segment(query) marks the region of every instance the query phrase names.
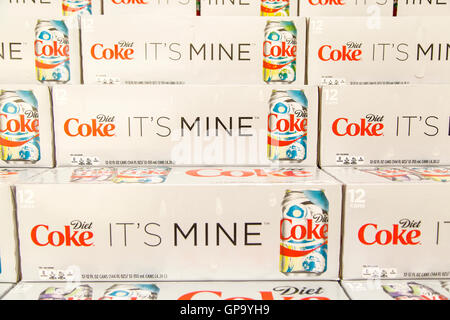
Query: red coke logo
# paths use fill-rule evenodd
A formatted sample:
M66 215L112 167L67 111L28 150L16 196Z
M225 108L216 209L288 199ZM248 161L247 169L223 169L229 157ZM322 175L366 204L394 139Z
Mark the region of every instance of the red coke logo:
M40 56L51 57L57 56L60 57L69 57L69 45L67 44L61 44L57 42L59 41L54 41L48 44L45 44L48 42L40 40L36 40L34 44L36 57L42 57Z
M370 114L363 118L358 121L360 122L352 122L347 118L342 117L335 120L332 124L332 132L337 136L382 136L383 134L384 124L380 123L384 120L384 116Z
M17 118L9 119L7 114L0 114L0 122L4 122L1 119L5 119L3 130L0 126L0 132L3 133L8 132L15 133L19 132L24 133L32 132L37 133L39 132L39 119L35 118L28 118L23 114L20 115L18 120Z
M314 6L321 5L332 5L341 6L345 5L345 2L342 0L308 0L309 3Z
M278 119L278 114L272 113L268 117L268 131L271 132L306 132L307 128L307 118L299 118L292 114L289 115L289 119L284 118Z
M11 119L8 118L8 114L0 113L0 122L3 122L5 124L0 127L0 133L31 133L33 137L28 137L28 139L18 141L14 140L7 139L0 137L0 145L7 147L19 147L27 143L35 138L39 136L39 120L37 117L37 115L32 112L26 112L24 116L24 114L19 115L19 119L15 118ZM3 119L7 121L4 122Z
M232 297L224 297L222 291L204 290L199 291L195 291L187 293L178 298L178 300L191 300L197 296L201 299L215 299L219 298L223 300L275 300L273 292L269 291L258 291L258 298L253 298L240 296ZM282 300L329 300L329 298L321 296L311 296L305 297L298 299L292 296L282 297Z
M292 219L285 218L280 221L280 240L287 241L292 239L297 241L302 240L306 240L327 239L328 229L328 224L320 223L316 223L311 219L307 219L306 225L298 224L294 226ZM291 230L287 233L283 232L283 230Z
M244 170L240 169L225 170L217 168L208 168L206 169L195 169L186 171L186 174L191 176L198 177L204 177L208 178L215 177L238 177L236 178L245 177L255 176L262 177L267 177L271 176L276 177L308 177L312 176L312 172L301 169L291 169L287 170L283 169L248 169Z
M361 48L362 44L360 44L353 42L348 42L348 43L338 48L334 48L330 45L324 45L319 48L318 55L319 59L323 61L360 61L361 59L362 52Z
M110 137L114 136L115 124L110 123L114 121L114 116L98 115L95 119L91 119L89 122L85 123L81 122L78 118L70 118L65 121L64 126L64 131L68 136L73 137L81 136L82 137Z
M93 240L93 232L88 230L92 228L92 222L90 223L83 222L76 220L78 221L73 221L68 225L64 226L63 230L50 230L49 225L42 224L34 226L31 231L31 239L34 244L38 246L44 247L48 246L59 247L63 246L68 247L89 247L93 245L92 238Z
M148 2L143 0L112 0L112 3L119 5L120 4L126 4L124 5L132 4L143 5L148 4Z
M418 228L420 227L421 221L415 222L417 221L406 219L401 219L398 224L393 224L391 228L382 229L377 224L369 223L363 225L358 232L358 238L361 243L365 245L375 245L375 244L384 246L387 245L416 245L420 244L419 238L422 232Z
M285 41L282 42L280 46L278 43L279 42L265 41L263 45L264 47L263 53L264 57L290 57L295 58L297 53L297 45L295 44L289 44Z
M94 44L91 48L90 52L92 57L96 60L131 60L135 59L132 56L136 51L132 48L134 44L133 42L121 41L116 44L114 44L112 48L105 47L103 44L99 43Z

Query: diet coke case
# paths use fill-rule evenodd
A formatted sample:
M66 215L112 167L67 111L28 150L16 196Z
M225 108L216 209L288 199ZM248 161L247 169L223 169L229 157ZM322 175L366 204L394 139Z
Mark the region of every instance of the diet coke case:
M62 16L84 15L101 14L101 0L5 0L0 3L0 12L5 13L4 16L8 15L15 16L24 16L40 18L50 17L51 18Z
M15 282L18 280L19 268L19 259L16 224L15 210L13 189L13 185L17 183L22 182L44 171L43 169L0 169L0 197L2 208L0 215L0 282ZM23 195L19 193L20 194L16 194L16 198L20 198Z
M417 168L327 168L326 171L345 184L344 209L343 216L342 279L405 279L450 278L450 258L448 254L450 247L450 219L448 211L443 203L450 191L450 168L440 167ZM437 179L429 179L432 175ZM415 263L411 262L412 256Z
M20 282L2 300L283 300L287 301L296 300L348 300L347 296L337 282L331 281L286 281L280 282L263 281L259 282L185 282L181 283L169 282L132 282L128 283L106 282L68 282L64 283L36 282ZM268 314L269 308L262 307L261 314Z
M18 185L16 191L26 195L17 202L22 274L24 281L62 281L74 279L102 281L259 280L293 280L306 279L337 280L339 268L340 233L342 185L316 168L291 169L247 168L174 168L117 168L110 179L90 180L79 179L73 181L74 170L80 176L78 168L58 168L43 174L30 183Z
M58 166L92 165L97 166L144 166L161 164L172 165L263 165L316 166L317 159L318 101L318 88L310 86L162 86L58 86L53 89L57 159Z
M201 16L252 16L275 17L289 17L298 16L298 5L299 0L256 0L252 1L246 0L237 1L229 0L201 0Z
M16 282L18 279L18 261L19 263L16 227L15 222L14 199L10 183L10 180L18 177L20 172L4 169L0 169L0 197L2 201L2 211L0 215L0 282Z
M398 6L397 15L400 16L450 16L450 2L446 0L439 0L435 1L425 0L398 0Z
M352 85L371 84L404 84L427 83L448 83L450 79L450 66L448 62L450 46L445 32L441 31L450 29L450 20L445 17L324 17L322 18L310 18L309 25L308 56L308 84L348 84Z
M389 16L393 16L394 0L365 0L361 1L355 0L300 0L300 4L299 15L307 17L330 16L367 16L372 17Z
M266 84L303 84L305 79L305 62L306 22L305 18L280 18L276 17L265 19L254 17L155 17L147 19L141 16L127 15L119 18L109 16L83 17L81 21L83 66L83 75L85 84L247 84L251 85ZM167 25L171 27L164 32L160 32L160 27Z
M450 156L448 149L450 138L449 110L447 102L450 98L450 85L411 85L409 86L327 86L322 89L321 136L320 159L321 166L391 166L450 165Z
M0 71L0 83L36 84L55 85L53 84L80 83L81 73L79 27L78 19L74 17L42 18L27 18L19 19L11 14L0 19Z
M196 16L196 0L167 0L163 1L151 0L152 1L144 0L103 0L103 15L143 14L147 15L172 16Z
M51 100L49 88L45 86L31 85L0 85L0 167L45 167L49 168L54 166L53 124Z
M343 281L342 284L343 288L352 300L422 300L426 301L435 300L449 300L450 296L450 292L445 288L448 288L449 281L435 280L389 280L357 281Z

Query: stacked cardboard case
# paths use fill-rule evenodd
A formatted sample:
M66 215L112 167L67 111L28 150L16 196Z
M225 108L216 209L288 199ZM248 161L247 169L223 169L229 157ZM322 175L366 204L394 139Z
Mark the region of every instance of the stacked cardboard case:
M0 279L8 287L20 280L4 299L184 299L261 299L265 300L370 299L447 299L450 266L446 228L449 219L441 203L448 191L449 170L448 45L443 32L449 23L445 17L418 17L422 15L446 15L446 4L403 1L195 1L48 0L2 2L0 45L0 135L6 212L0 252ZM6 17L23 15L23 22Z
M14 185L26 180L31 177L45 171L45 169L9 169L5 168L0 170L0 194L2 206L2 210L0 218L0 296L3 296L19 279L20 270L19 265L20 259L18 255L18 240L16 218ZM21 198L20 192L17 197Z
M449 191L450 171L448 165L449 118L446 104L448 85L410 85L406 86L360 86L324 87L321 118L321 140L320 163L322 168L344 184L341 272L344 287L351 299L403 299L442 300L448 298L448 292L441 286L449 276L449 262L445 255L449 249L446 229L449 221L443 205L445 196ZM362 97L377 97L361 104Z

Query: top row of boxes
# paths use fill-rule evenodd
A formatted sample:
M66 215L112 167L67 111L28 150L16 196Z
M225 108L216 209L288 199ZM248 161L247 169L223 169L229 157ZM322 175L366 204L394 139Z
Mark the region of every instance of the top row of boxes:
M189 16L199 15L206 16L219 16L223 15L232 16L344 16L405 16L450 15L450 3L446 0L4 0L0 5L0 9L7 9L10 14L27 14L31 12L40 16L47 15L99 14L111 15L124 14L178 15Z
M48 85L69 83L74 84L208 84L260 85L265 84L307 84L320 85L343 84L389 84L450 83L450 44L446 30L450 30L450 19L443 17L354 17L285 18L273 17L266 19L257 17L149 17L141 15L105 16L60 17L55 20L32 18L18 19L12 15L0 19L0 83L32 84L41 82Z

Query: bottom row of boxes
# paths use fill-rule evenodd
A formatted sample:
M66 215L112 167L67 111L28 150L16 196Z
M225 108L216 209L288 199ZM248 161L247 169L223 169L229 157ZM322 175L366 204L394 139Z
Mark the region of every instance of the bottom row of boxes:
M308 281L250 282L185 282L181 283L167 282L141 283L102 283L96 282L74 283L30 283L22 282L14 286L10 284L0 284L0 296L5 300L349 300L447 300L450 296L450 281L428 280L378 280L371 281L345 281L340 283L329 281Z
M302 281L321 280L313 286L324 285L322 281L382 279L386 280L427 279L450 279L450 216L444 203L450 192L450 169L442 167L400 168L327 168L323 170L312 168L182 168L63 168L47 170L3 170L0 182L0 194L2 206L0 229L0 282L107 282L250 281Z

